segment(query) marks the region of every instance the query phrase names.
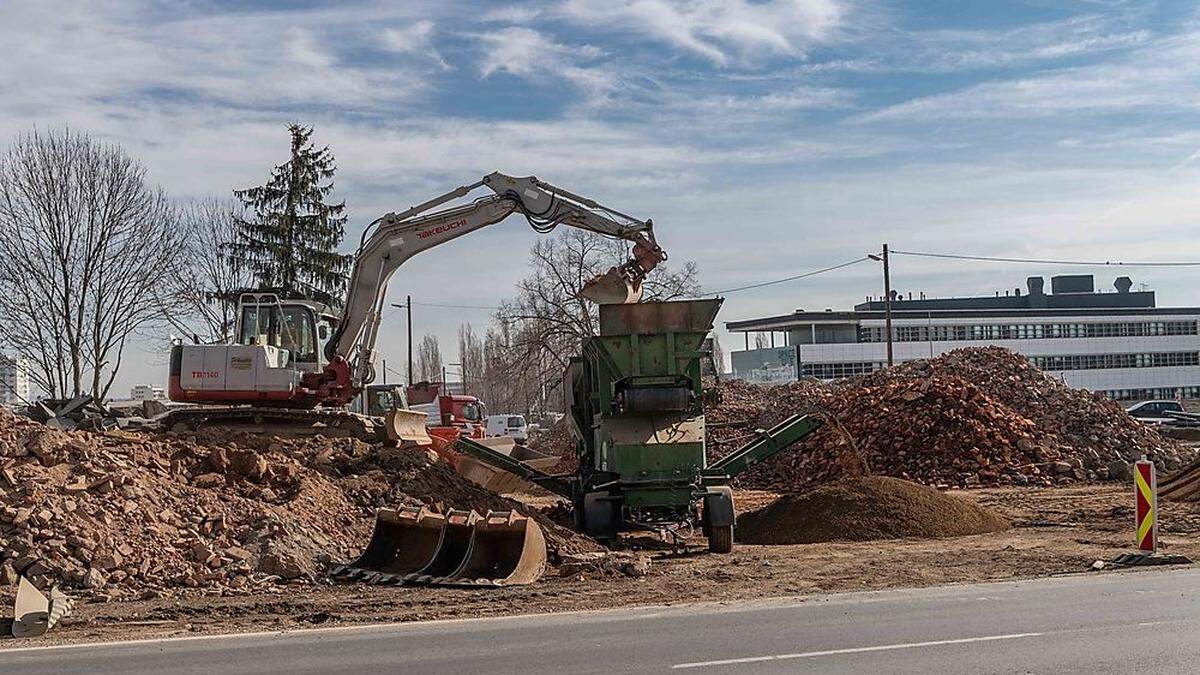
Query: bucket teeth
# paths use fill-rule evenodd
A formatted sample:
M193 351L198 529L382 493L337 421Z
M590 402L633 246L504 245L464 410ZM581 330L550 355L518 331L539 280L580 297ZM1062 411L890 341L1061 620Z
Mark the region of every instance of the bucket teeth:
M372 535L362 554L353 562L332 568L329 577L341 581L361 581L372 584L449 585L487 587L528 584L538 580L545 572L547 561L544 534L536 521L515 511L489 511L484 516L473 510L452 510L439 514L424 508L405 507L400 509L379 509Z

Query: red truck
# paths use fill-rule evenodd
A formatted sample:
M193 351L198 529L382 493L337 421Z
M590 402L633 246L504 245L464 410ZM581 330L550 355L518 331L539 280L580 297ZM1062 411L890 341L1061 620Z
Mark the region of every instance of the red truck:
M439 429L453 430L473 438L483 438L485 414L483 403L477 397L466 395L443 394L444 384L440 382L421 382L407 387L406 393L410 410L426 413L429 417L427 424L432 435ZM447 433L443 435L458 435Z

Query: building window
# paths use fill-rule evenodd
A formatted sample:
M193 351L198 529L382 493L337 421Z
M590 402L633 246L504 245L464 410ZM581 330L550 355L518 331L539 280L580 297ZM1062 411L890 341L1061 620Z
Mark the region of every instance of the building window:
M1158 353L1109 354L1052 356L1033 356L1029 359L1042 370L1053 371L1129 368L1200 366L1200 352L1164 352Z
M813 363L801 364L801 377L825 380L836 379L872 373L883 368L884 364L880 362L846 362L842 363Z
M1195 386L1132 389L1103 390L1098 392L1116 400L1129 401L1156 399L1191 399L1200 398L1200 385Z
M1197 321L1158 321L1154 322L1050 323L1044 324L997 325L979 324L944 326L893 326L893 342L1026 340L1030 339L1130 337L1198 335ZM859 327L859 342L873 343L886 341L885 329L881 327Z

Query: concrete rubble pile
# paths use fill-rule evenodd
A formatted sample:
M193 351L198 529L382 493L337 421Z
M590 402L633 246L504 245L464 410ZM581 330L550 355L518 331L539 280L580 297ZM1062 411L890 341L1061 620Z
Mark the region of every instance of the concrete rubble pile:
M1023 357L1005 348L962 348L930 360L911 361L873 374L832 383L805 381L775 386L757 386L738 381L720 383L720 404L708 407L708 432L712 455L719 457L752 437L754 428L765 428L791 414L817 407L837 419L802 444L745 474L738 482L744 487L793 490L868 471L942 487L988 485L1045 485L1127 478L1129 463L1144 455L1154 460L1164 473L1175 470L1192 457L1189 450L1129 417L1120 404L1097 394L1069 387L1039 370Z
M349 438L278 439L250 436L161 436L119 431L99 433L53 429L0 409L0 586L13 583L16 570L37 559L33 572L50 575L74 593L112 599L208 594L246 594L282 583L324 583L328 565L353 558L366 542L378 506L427 505L436 508L529 510L467 481L423 451L371 445ZM553 563L562 555L598 550L596 543L557 526L539 513L530 513L544 525Z

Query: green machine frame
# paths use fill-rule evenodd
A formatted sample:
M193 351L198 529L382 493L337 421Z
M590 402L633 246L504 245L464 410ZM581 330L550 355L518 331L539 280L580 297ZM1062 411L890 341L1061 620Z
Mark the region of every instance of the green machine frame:
M797 442L819 427L822 420L814 415L794 415L769 430L759 430L750 442L710 466L706 458L702 376L702 361L710 357L704 343L723 300L719 299L601 305L599 335L584 340L581 356L572 358L563 381L569 417L577 446L579 469L574 475L551 476L466 438L458 440L458 450L516 474L572 500L577 528L599 538L613 538L620 529L647 528L678 533L700 524L714 552L729 552L733 542L734 508L729 482L735 475Z

